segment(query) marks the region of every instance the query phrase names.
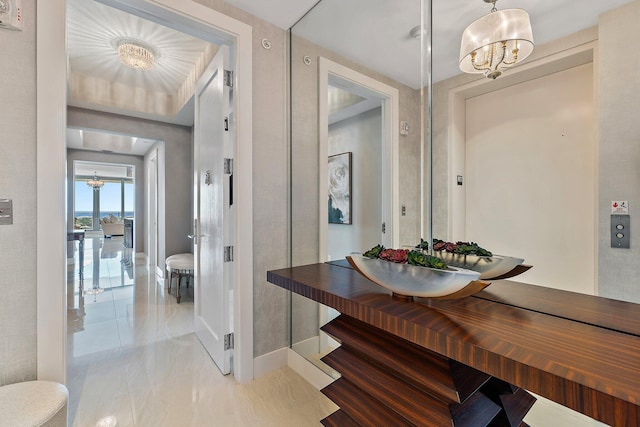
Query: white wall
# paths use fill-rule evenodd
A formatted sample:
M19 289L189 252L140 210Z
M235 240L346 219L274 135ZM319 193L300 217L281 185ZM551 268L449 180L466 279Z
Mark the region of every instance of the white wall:
M595 292L595 248L596 138L592 63L468 99L466 103L466 239L474 241L496 253L524 258L534 268L518 277L518 281L590 294Z
M628 48L629 40L640 40L640 0L635 1L605 14L600 18L599 33L600 41L599 100L600 115L599 174L599 220L598 224L599 236L598 279L599 295L640 303L640 287L637 282L640 275L640 220L640 135L640 123L638 119L640 110L640 50ZM611 249L610 228L610 203L615 200L629 200L631 227L631 249Z
M0 385L36 379L36 166L36 84L35 53L36 39L35 0L23 0L22 5L24 27L22 31L0 30L0 77L0 128L2 132L0 139L0 198L13 199L14 218L13 225L0 225L0 288L5 297L0 298ZM65 223L59 223L59 228L63 229ZM55 284L63 287L63 282Z
M382 158L382 112L380 107L328 126L329 127L328 154L332 155L347 152L352 152L352 206L351 210L352 220L352 225L336 224L328 224L328 254L331 260L342 259L351 252L363 252L380 243L381 239L382 207L381 174Z

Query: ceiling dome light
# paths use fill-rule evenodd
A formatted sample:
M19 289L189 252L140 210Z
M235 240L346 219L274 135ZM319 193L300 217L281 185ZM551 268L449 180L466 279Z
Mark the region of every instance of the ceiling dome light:
M149 70L153 68L155 61L155 55L153 50L149 47L137 41L125 39L118 42L117 46L118 56L121 62L125 65L136 70Z

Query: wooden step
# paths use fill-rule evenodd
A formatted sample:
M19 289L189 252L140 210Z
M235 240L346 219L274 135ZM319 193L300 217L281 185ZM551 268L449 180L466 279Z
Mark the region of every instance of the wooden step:
M491 377L490 376L467 366L457 363L451 364L450 360L407 341L399 338L352 318L345 316L340 316L331 322L325 325L321 329L339 341L345 348L349 348L353 353L359 353L362 357L402 378L416 387L448 403L461 403L466 399Z
M342 410L338 410L332 414L322 420L321 419L321 424L326 427L360 427L360 425L350 417Z
M320 391L340 407L340 411L344 412L346 415L358 425L364 427L378 427L382 426L389 427L404 427L412 425L408 421L374 399L344 378L342 377Z
M386 370L363 359L358 353L353 353L349 348L340 347L321 359L321 360L341 373L342 377L359 389L370 396L414 425L429 425L440 426L451 425L451 415L448 404L414 387ZM342 407L341 403L334 401L338 406Z

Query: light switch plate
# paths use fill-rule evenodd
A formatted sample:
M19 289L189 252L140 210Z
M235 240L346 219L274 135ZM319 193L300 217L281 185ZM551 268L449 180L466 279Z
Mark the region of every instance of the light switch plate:
M12 200L8 199L0 199L0 225L9 225L13 224L13 217Z

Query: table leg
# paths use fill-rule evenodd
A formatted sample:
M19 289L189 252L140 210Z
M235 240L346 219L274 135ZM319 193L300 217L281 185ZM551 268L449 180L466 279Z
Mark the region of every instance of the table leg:
M79 239L79 246L78 244L79 252L79 276L80 280L83 280L84 257L84 238Z

